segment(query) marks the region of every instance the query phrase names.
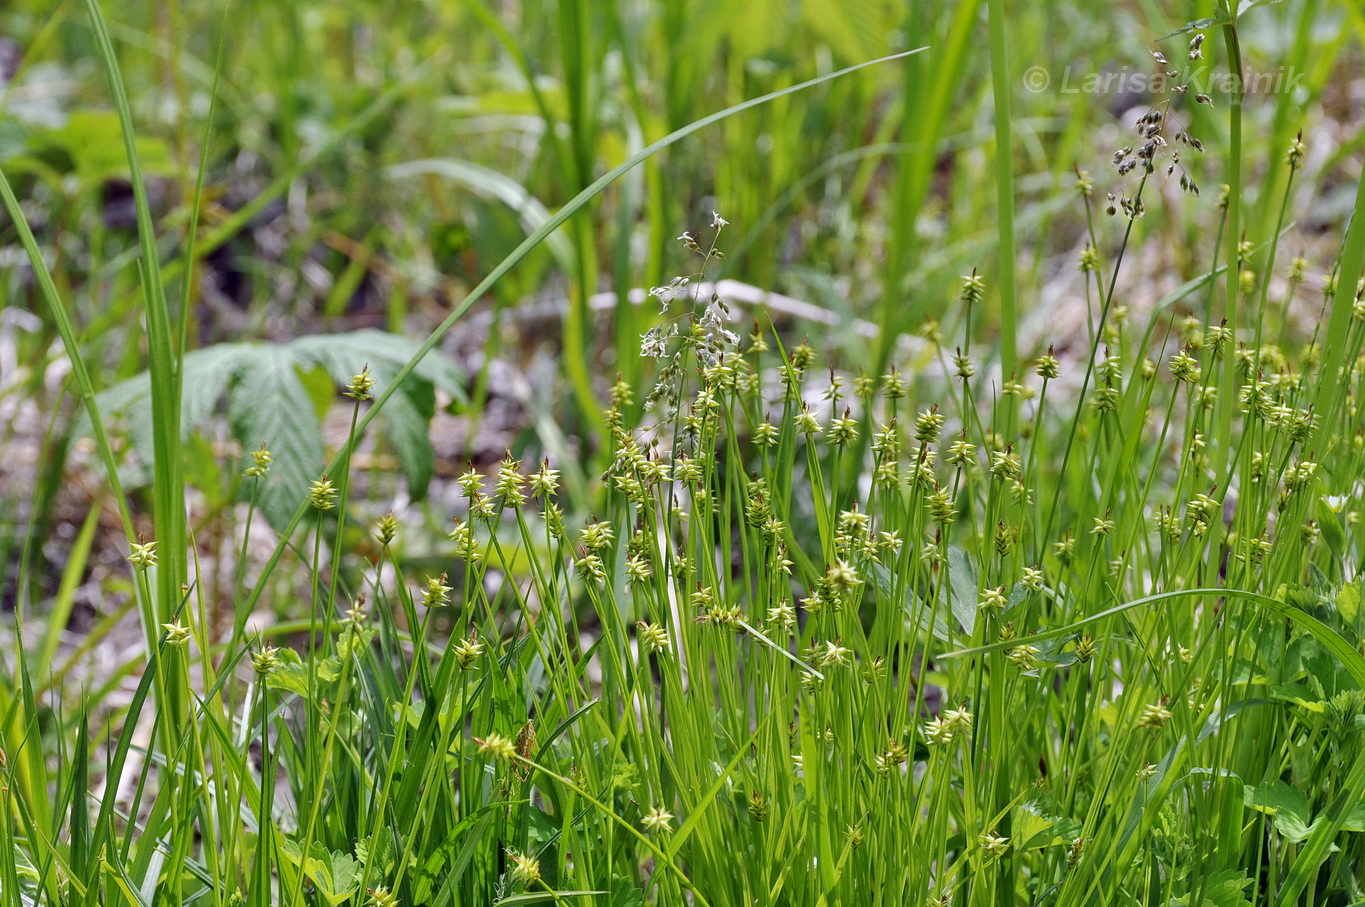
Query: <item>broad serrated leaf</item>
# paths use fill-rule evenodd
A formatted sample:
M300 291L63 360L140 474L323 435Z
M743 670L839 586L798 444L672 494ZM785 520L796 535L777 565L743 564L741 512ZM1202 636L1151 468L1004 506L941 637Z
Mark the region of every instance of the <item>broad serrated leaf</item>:
M613 876L612 879L610 907L641 907L645 904L644 895L640 888L627 879L619 876Z
M330 376L325 369L295 360L295 371L298 379L311 401L320 423L325 416L332 403L336 398L336 388Z
M244 367L230 399L228 415L235 436L248 449L265 440L274 460L270 472L260 482L259 489L244 488L244 493L254 493L258 508L274 528L281 529L288 524L295 510L307 495L310 483L319 478L324 463L320 421L312 400L299 378L293 358L283 348L263 345L253 348L250 366Z
M412 340L374 329L334 335L310 335L283 345L225 342L185 355L181 421L182 439L187 439L216 413L225 395L228 400L228 416L234 437L248 451L267 441L275 463L258 491L258 506L270 524L281 529L323 466L320 417L341 386L368 364L379 388L385 387L421 346ZM462 402L466 401L463 373L445 357L434 354L426 356L380 413L386 440L391 444L415 499L424 496L435 468L435 455L427 433L435 408L435 388ZM153 465L150 381L146 372L104 390L96 399L104 416L121 423L141 469L148 472ZM75 425L76 434L90 433L89 420L82 416ZM145 482L145 473L134 477Z
M232 492L235 488L235 477L226 476L223 463L211 443L201 435L193 434L184 443L185 481L188 486L200 489L206 495L206 505L215 510L231 503Z
M1341 587L1337 592L1335 598L1335 606L1338 614L1344 623L1354 626L1360 617L1362 600L1361 589L1361 581L1358 579Z
M1315 823L1311 819L1311 809L1305 793L1282 781L1277 780L1258 787L1247 787L1243 801L1253 808L1272 815L1276 830L1292 843L1300 843L1308 838Z
M1016 810L1013 832L1019 851L1051 845L1055 843L1071 841L1080 836L1081 826L1076 820L1051 814L1051 807L1035 798L1031 798Z
M279 846L281 853L308 878L313 881L317 893L334 907L352 897L358 889L361 875L361 865L350 855L339 851L329 851L318 840L311 843L306 861L302 857L302 848L300 843L292 839L283 839Z
M1245 890L1251 881L1241 870L1227 870L1210 875L1199 880L1199 888L1202 892L1198 907L1250 907L1250 902L1245 895ZM1171 905L1188 905L1194 902L1194 892L1171 900Z
M1029 589L1021 583L1016 583L1011 590L1002 614L1008 614L1028 598L1029 593Z
M184 377L181 404L181 420L182 438L187 438L195 429L216 412L219 404L243 366L250 362L255 344L241 343L223 343L190 352L185 355L183 369Z
M269 688L295 693L301 696L306 696L308 691L307 671L296 651L288 648L273 649L275 665L267 676L266 683Z
M181 441L189 439L196 428L215 412L220 401L229 390L237 373L251 362L256 344L226 343L191 352L184 356L181 410ZM145 372L100 391L95 400L104 418L122 424L122 434L127 437L142 469L149 471L154 467L150 375ZM83 410L74 427L75 434L84 435L91 431L88 417Z
M1316 714L1323 714L1326 710L1326 702L1315 694L1313 690L1304 684L1295 683L1277 685L1271 688L1271 695L1276 699L1292 703Z
M1052 842L1049 832L1053 824L1050 817L1039 814L1032 805L1026 803L1017 810L1012 830L1017 843L1017 850L1025 850L1038 846L1044 846Z
M385 426L384 438L397 456L402 470L407 479L411 496L419 500L424 497L435 469L435 452L428 433L429 424L435 410L435 398L433 386L428 382L409 381L404 392L396 394L386 403L383 415Z
M292 353L323 366L339 384L344 384L368 363L378 379L377 366L387 366L382 374L392 375L419 351L420 344L402 336L372 329L365 329L342 334L305 336L292 341L287 345ZM452 361L434 351L421 359L412 374L449 394L458 402L467 402L464 387L465 379L461 370Z
M275 649L276 665L267 678L267 685L273 689L294 693L305 698L310 697L310 684L314 693L325 693L340 676L341 664L337 656L331 656L316 663L316 668L304 662L294 650L287 648Z
M314 876L317 893L327 900L333 907L349 899L358 890L361 873L361 868L351 855L335 851L327 851L315 842L312 853L316 854L320 865Z
M1334 561L1339 561L1343 556L1346 546L1346 537L1339 516L1320 495L1315 504L1316 521L1320 530L1322 539L1327 545L1332 554ZM1322 483L1317 482L1320 494L1326 493Z
M409 484L410 494L419 499L424 496L435 467L435 456L428 434L428 427L435 410L434 388L439 388L458 400L464 400L463 376L457 368L442 356L428 355L388 402L379 417L384 426L383 436L392 446ZM323 367L339 385L344 385L365 366L369 366L378 393L386 388L404 363L416 353L418 345L400 337L371 329L349 334L300 338L289 345L290 351L303 359Z
M108 388L96 395L96 402L105 423L119 426L121 435L127 439L137 459L137 466L144 470L150 470L154 462L150 394L150 375L145 372ZM75 436L89 436L92 431L87 409L82 409L73 426ZM121 478L126 478L120 468Z

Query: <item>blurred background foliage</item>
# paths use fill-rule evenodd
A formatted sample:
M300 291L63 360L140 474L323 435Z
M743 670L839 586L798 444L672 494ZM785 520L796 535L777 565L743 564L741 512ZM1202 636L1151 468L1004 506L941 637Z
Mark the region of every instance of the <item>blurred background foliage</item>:
M1206 3L1046 1L1020 8L1008 24L1007 60L1012 149L997 149L985 4L839 0L578 0L371 2L132 0L106 6L134 110L169 283L194 279L187 347L373 328L420 337L558 206L631 153L708 113L851 64L922 45L928 50L744 112L683 141L629 174L516 268L442 345L468 376L470 394L450 432L434 427L441 462L490 461L504 451L595 450L597 407L618 374L639 391L649 388L638 339L658 318L650 306L590 305L591 296L664 284L688 262L675 236L704 227L717 210L729 221L722 276L824 308L831 325L773 316L796 339L816 331L840 369L877 373L901 353L891 340L869 341L854 319L878 325L881 339L918 331L931 318L951 344L994 341L1001 284L995 174L1006 164L1013 173L1020 358L1048 348L1084 355L1089 314L1074 258L1088 240L1087 211L1075 193L1076 172L1089 170L1098 202L1125 183L1108 164L1137 114L1159 100L1140 89L1159 46L1183 59L1183 26L1214 14ZM15 183L103 386L144 369L133 207L118 129L84 15L73 2L10 0L0 11L0 165ZM1287 178L1282 151L1300 129L1310 150L1280 249L1326 271L1354 191L1351 163L1362 141L1361 10L1330 0L1250 1L1238 25L1246 70L1279 78L1246 101L1244 221L1247 237L1264 256ZM0 437L17 453L6 463L9 549L48 523L71 443L61 350L9 221L0 224ZM1209 267L1196 250L1211 250L1228 132L1225 104L1181 107L1208 153L1184 160L1204 197L1182 197L1173 179L1158 184L1136 229L1117 301L1138 311ZM216 113L208 132L206 199L195 261L182 255L221 41ZM1312 286L1277 310L1292 332L1312 333L1321 299ZM954 300L960 275L977 269L988 294L971 318ZM1124 225L1116 218L1095 224L1101 246L1116 246ZM1204 75L1228 69L1212 41ZM1083 90L1094 75L1110 77L1104 91Z

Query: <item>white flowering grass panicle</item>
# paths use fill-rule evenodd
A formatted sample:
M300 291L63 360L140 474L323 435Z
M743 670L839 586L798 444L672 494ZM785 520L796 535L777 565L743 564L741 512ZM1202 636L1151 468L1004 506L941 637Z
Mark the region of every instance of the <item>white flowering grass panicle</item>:
M660 361L659 374L647 402L664 404L663 422L673 419L680 405L688 368L708 369L720 365L725 355L738 353L740 338L730 326L732 314L707 278L707 268L726 258L717 245L728 221L712 212L710 244L705 248L689 233L685 232L677 238L688 253L700 259L696 272L675 277L666 285L651 287L649 296L658 301L664 322L651 328L641 336L640 356Z

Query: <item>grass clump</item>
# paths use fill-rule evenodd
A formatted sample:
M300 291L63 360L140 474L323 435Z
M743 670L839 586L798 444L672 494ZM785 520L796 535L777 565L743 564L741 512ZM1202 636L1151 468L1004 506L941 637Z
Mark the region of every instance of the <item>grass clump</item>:
M1237 345L1221 327L1159 311L1144 332L1120 316L1098 322L1094 388L1081 400L1054 391L1066 367L1050 352L993 398L972 357L930 333L922 369L847 376L762 326L742 340L722 299L702 289L718 248L683 235L700 269L657 290L666 321L643 338L658 380L641 404L627 385L614 388L597 512L565 514L555 464L507 458L490 474L466 470L441 572L412 572L399 552L407 528L387 516L372 529L380 554L352 587L345 543L323 518L347 498L345 476L314 481L308 624L215 646L206 636L196 595L162 631L141 695L205 689L141 768L133 800L90 821L82 779L99 771L96 744L83 734L61 756L56 809L42 815L44 761L22 737L8 744L9 891L59 903L85 896L137 900L138 887L223 903L451 902L586 898L704 903L1264 901L1352 891L1359 851L1365 620L1351 554L1359 550L1360 316L1339 339L1352 371L1329 381L1327 430L1312 405L1325 376L1319 351ZM1206 434L1226 406L1242 442L1227 455L1236 493L1220 488ZM1231 399L1209 392L1223 356L1237 364L1241 391ZM357 414L378 385L363 370L348 386ZM158 565L152 543L132 555L140 584ZM271 454L257 450L247 481L268 479ZM108 744L127 758L132 720ZM965 306L983 289L972 274L962 280Z
M586 205L636 166L712 122L834 81L837 72L688 120L594 179L597 84L584 35L562 32L571 145L554 138L571 201L541 219L419 346L361 335L185 352L186 333L151 266L144 275L153 372L98 396L73 322L9 182L0 187L68 355L127 538L130 609L136 605L146 649L96 690L71 691L53 668L55 634L36 645L17 608L12 681L0 689L0 904L282 905L526 903L679 904L1356 904L1365 845L1365 591L1360 578L1362 500L1365 195L1333 261L1278 260L1303 140L1274 149L1264 169L1285 175L1244 206L1240 97L1229 114L1229 186L1205 206L1215 234L1186 248L1189 278L1148 306L1120 295L1165 175L1192 199L1200 192L1179 154L1204 148L1163 100L1137 120L1138 143L1113 155L1117 184L1096 217L1097 180L1079 172L1066 200L1079 232L1086 333L1015 350L1024 268L1014 271L1013 134L1002 3L989 3L997 207L993 245L1007 259L934 274L942 314L905 338L894 298L912 273L901 260L887 266L868 353L805 340L760 312L751 325L717 290L730 224L718 213L669 247L692 263L648 292L650 306L613 313L615 350L628 352L603 413L583 413L578 459L544 439L456 477L457 496L428 510L440 529L391 513L367 522L373 488L355 456L383 408L407 434L395 448L413 486L431 481L435 456L424 434L440 387L458 399L458 376L422 364L446 332L538 245L556 236L577 273L566 310L566 386L580 408L597 400L588 327L594 236ZM218 459L244 500L220 508L241 518L224 624L181 501L193 458ZM120 397L153 437L132 439L153 475L156 538L139 534L101 406ZM230 392L240 458L192 444L185 424L210 421L217 397ZM325 467L314 400L340 387L346 435ZM97 4L87 4L134 162L132 116ZM1304 338L1272 303L1311 293L1325 318ZM933 163L912 147L894 196L925 198ZM915 30L947 33L947 60L963 52L971 16L956 13ZM136 197L143 260L158 256L147 197ZM926 128L937 138L947 116L943 81L916 87L943 114ZM268 384L296 399L290 411L255 412ZM254 437L272 418L308 444ZM1242 58L1232 16L1221 27L1228 59ZM914 225L898 224L887 248L913 246ZM582 24L584 3L560 4L563 23ZM269 554L251 545L252 526L278 540ZM1183 53L1196 65L1206 44L1198 28ZM213 355L231 361L191 391ZM275 609L275 623L251 619L258 604Z

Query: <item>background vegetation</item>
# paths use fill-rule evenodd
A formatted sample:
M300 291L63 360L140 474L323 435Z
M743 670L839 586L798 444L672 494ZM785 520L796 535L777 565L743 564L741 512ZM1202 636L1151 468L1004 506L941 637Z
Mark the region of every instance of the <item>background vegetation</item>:
M0 596L11 615L0 673L0 898L5 904L758 903L1359 904L1365 838L1365 621L1360 604L1362 231L1362 14L1357 4L1316 0L1222 4L1045 2L1020 15L1002 2L682 2L124 3L11 1L0 13L0 439Z

